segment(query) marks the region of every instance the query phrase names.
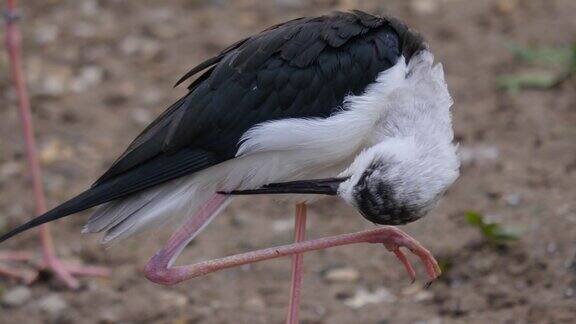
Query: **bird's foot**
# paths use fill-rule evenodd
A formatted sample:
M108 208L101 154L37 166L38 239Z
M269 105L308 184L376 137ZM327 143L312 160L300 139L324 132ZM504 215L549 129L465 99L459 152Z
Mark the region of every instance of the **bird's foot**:
M79 288L79 283L76 277L81 276L106 277L110 275L110 270L104 267L88 266L62 262L57 256L46 256L42 262L37 262L35 255L27 252L0 252L0 276L2 276L18 280L27 284L31 284L39 278L41 273L47 273L51 274L66 285L69 289L75 289Z
M425 268L429 280L426 285L427 287L436 279L441 275L441 270L438 263L432 254L416 240L401 230L395 227L387 226L384 231L379 231L370 242L373 243L382 243L389 251L393 252L398 259L404 266L412 282L414 282L416 277L416 273L412 265L405 254L400 248L403 247L408 249L420 259Z
M54 256L46 257L39 271L46 271L54 275L58 279L65 283L68 288L73 289L77 289L79 286L79 281L75 278L79 276L90 277L108 277L110 274L110 269L98 266L88 266L80 264L68 263L63 262L58 258Z

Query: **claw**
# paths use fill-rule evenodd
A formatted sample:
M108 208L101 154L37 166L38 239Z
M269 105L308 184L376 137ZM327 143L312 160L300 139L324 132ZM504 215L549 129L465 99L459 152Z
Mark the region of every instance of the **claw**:
M391 227L392 232L381 238L384 244L389 251L393 252L406 269L412 281L415 281L415 273L414 269L408 260L406 256L400 249L400 247L404 247L408 249L420 259L424 266L429 280L426 286L430 286L431 282L437 279L441 275L441 270L437 262L432 254L417 241L399 229Z
M413 284L416 280L416 274L415 270L412 265L409 261L405 254L405 253L400 250L399 246L394 245L394 246L385 244L385 245L389 251L393 252L397 258L404 266L410 278L410 284Z

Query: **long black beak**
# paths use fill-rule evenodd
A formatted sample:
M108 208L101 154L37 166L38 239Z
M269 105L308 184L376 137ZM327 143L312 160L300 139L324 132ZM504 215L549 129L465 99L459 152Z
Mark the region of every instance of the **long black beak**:
M305 180L280 183L275 183L269 184L257 189L243 190L236 190L228 192L219 192L220 194L235 195L246 195L269 194L312 194L329 195L333 196L337 195L339 185L349 178L329 178L325 179Z

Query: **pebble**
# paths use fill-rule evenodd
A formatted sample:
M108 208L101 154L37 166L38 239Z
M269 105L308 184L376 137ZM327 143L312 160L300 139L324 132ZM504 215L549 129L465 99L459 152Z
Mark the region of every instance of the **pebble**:
M75 155L71 147L67 146L58 139L52 139L42 144L40 149L39 156L40 161L45 164L48 165L52 164L57 161L66 160L71 158Z
M277 220L272 223L272 228L273 232L277 233L286 232L292 229L294 225L294 221L291 219L283 219L281 220Z
M187 296L182 294L171 292L161 292L160 295L161 300L167 304L168 305L175 306L179 308L183 308L187 305L189 300Z
M434 297L434 293L430 290L426 290L423 286L416 284L412 284L402 290L402 295L409 297L411 300L417 303L422 302L426 302L432 300Z
M515 11L517 7L518 3L517 0L498 0L496 4L496 8L497 12L504 14L509 14Z
M498 148L494 146L486 145L480 145L476 146L463 146L459 149L459 153L461 160L463 164L470 164L475 162L479 162L494 161L498 160L500 156L500 152Z
M44 297L39 300L38 303L40 310L46 313L53 318L57 318L61 317L62 313L69 307L68 303L61 297L55 294L51 294Z
M133 120L137 123L143 125L145 125L149 123L153 120L153 116L151 112L149 110L138 108L136 108L130 112L130 114Z
M100 12L100 6L96 0L83 0L85 1L80 1L80 10L84 15L89 16L95 16L99 14Z
M91 88L101 83L104 77L104 70L98 66L93 65L82 68L76 77L72 80L71 85L72 90L77 93L82 92Z
M415 324L440 324L442 323L442 319L438 317L435 317L430 319L424 320L420 320L413 323Z
M297 8L301 8L308 4L308 1L302 0L273 0L273 1L277 6L287 8L293 9Z
M37 43L41 45L45 45L54 42L58 37L60 33L60 30L58 26L54 24L48 24L40 26L34 30L34 39Z
M373 291L370 291L364 288L358 289L354 295L343 301L346 305L354 309L358 309L363 307L369 304L375 304L385 302L393 302L397 299L393 294L386 289L381 287Z
M436 13L438 10L438 1L434 0L414 0L410 1L410 7L413 12L420 15L428 15Z
M266 308L266 304L264 300L262 298L258 297L250 297L252 298L248 298L245 302L245 306L248 308L255 309L264 309Z
M56 65L48 63L37 57L33 57L26 61L26 75L31 84L31 89L34 95L40 95L50 97L58 97L64 95L69 89L69 83L72 78L73 72L71 68L65 65Z
M11 307L18 307L24 304L29 301L32 296L30 289L24 286L18 286L11 289L6 292L2 297L1 303L6 306Z
M162 99L162 92L156 89L152 88L148 88L144 93L142 93L140 98L145 105L155 105L159 104Z
M505 202L510 206L516 206L520 205L522 199L520 194L511 194L504 197Z
M72 30L74 35L75 36L79 38L92 38L98 35L98 28L96 25L86 22L79 22L74 25L74 26Z
M360 276L357 270L353 268L349 267L338 267L340 268L335 268L325 271L324 278L327 281L331 283L350 283L357 282Z
M128 56L132 56L137 55L141 56L145 59L151 59L155 57L159 54L161 50L161 46L158 42L148 38L136 36L128 36L123 39L120 44L120 50L124 55Z
M22 163L20 163L13 161L9 161L0 165L0 180L3 179L12 177L21 174L23 171Z

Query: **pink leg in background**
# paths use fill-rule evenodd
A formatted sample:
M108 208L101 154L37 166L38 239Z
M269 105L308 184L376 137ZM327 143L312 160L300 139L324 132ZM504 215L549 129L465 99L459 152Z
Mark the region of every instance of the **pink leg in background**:
M303 254L294 254L292 258L292 278L290 292L289 308L286 324L295 324L299 323L299 315L301 295L301 290L303 278ZM305 238L307 207L305 203L296 204L295 230L294 239L295 243L302 242Z
M22 69L21 35L17 25L18 17L17 0L8 0L6 14L6 45L9 55L11 75L17 93L19 108L26 148L26 153L29 171L31 175L37 215L43 214L46 210L46 205L42 182L42 178L35 140L29 99ZM73 274L106 276L110 273L108 269L97 267L89 267L85 269L76 266L70 271L67 266L62 263L55 254L53 242L47 225L43 225L39 228L42 247L42 268L53 273L70 288L76 289L79 285ZM0 275L5 275L13 277L29 277L28 274L17 275L18 270L10 270L11 268L3 267ZM15 261L13 254L22 255L17 252L7 253L0 254L0 261L11 262ZM19 261L32 261L29 259Z

